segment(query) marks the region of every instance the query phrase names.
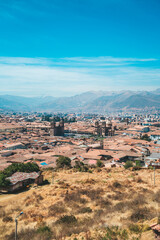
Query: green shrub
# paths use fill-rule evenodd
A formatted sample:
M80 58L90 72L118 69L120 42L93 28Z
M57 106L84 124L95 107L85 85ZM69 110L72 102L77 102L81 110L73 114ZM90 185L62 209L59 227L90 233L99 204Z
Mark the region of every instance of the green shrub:
M104 165L102 161L98 159L96 164L98 168L99 167L103 167Z
M124 166L125 170L126 169L133 167L133 163L131 161L127 161Z
M153 166L149 166L148 169L153 170L154 169Z
M67 157L63 156L58 156L60 157L56 160L57 168L63 168L67 167L70 168L71 166L71 159Z
M38 228L37 231L39 233L46 233L46 232L50 233L51 231L49 227L47 226L42 226Z
M113 184L113 187L116 188L121 188L123 186L117 181L116 180Z
M13 221L12 217L8 216L4 216L6 217L3 217L2 221L5 222L12 222Z
M117 226L112 226L114 227L107 227L106 231L107 231L105 236L99 239L104 240L128 240L129 238L128 233L125 229L121 229Z
M83 163L84 162L79 161L75 161L75 166L74 167L77 171L82 172L87 172L88 170L88 166Z
M142 167L142 163L138 160L136 162L136 166L138 167Z
M8 180L6 180L6 176L2 173L0 173L0 188L5 188L10 185L10 181Z
M129 227L130 232L138 234L142 232L142 226L137 224L130 224Z
M56 221L56 224L66 224L69 225L67 224L71 225L77 223L77 220L75 216L73 215L65 215L61 217Z
M82 213L91 213L92 211L93 210L89 207L85 207L78 210L80 211L77 212Z
M131 233L140 234L142 234L142 232L149 231L150 229L149 225L138 224L134 223L136 224L131 224L129 225L129 229Z
M7 177L8 177L15 173L16 172L28 172L28 173L36 171L34 172L36 172L40 171L39 166L35 163L27 162L29 163L14 163L7 167L3 172L3 174Z

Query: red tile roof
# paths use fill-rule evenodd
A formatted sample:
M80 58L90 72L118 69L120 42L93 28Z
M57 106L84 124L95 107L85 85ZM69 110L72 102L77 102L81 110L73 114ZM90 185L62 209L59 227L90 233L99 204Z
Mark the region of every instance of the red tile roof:
M9 181L10 179L11 184L13 185L17 183L18 182L19 182L29 179L34 179L38 178L40 174L36 172L29 173L21 172L17 172L12 175L12 176L7 178Z

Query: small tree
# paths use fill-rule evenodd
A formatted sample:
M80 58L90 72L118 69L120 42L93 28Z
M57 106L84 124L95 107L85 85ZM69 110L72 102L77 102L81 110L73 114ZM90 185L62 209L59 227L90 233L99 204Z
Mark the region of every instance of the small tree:
M9 180L6 180L6 176L2 173L0 173L0 188L4 188L8 186L9 186L10 182Z
M124 166L125 170L126 169L133 167L133 163L131 161L127 161Z
M151 141L150 137L146 134L145 134L139 138L142 140L149 141Z
M66 167L70 168L71 166L71 159L67 157L63 156L58 156L60 157L56 160L57 168L62 168Z
M89 167L82 162L80 161L75 161L75 165L74 168L80 172L87 172L89 168L87 168Z
M29 163L14 163L7 167L3 172L3 174L7 177L8 177L15 173L16 172L32 172L36 171L36 172L40 171L39 166L35 163L27 162Z
M142 167L142 163L138 160L136 162L136 166L138 167Z
M98 168L99 167L103 167L104 165L102 161L98 159L96 164Z

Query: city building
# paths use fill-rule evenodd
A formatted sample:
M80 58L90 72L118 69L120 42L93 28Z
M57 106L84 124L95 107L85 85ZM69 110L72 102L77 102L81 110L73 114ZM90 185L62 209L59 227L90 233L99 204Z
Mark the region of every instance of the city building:
M64 136L64 120L61 120L57 125L56 122L54 120L51 122L50 129L50 135L53 136Z
M38 184L42 184L43 180L43 174L42 176L41 172L33 172L29 173L21 172L18 172L14 173L11 177L5 178L10 181L9 191L13 192L14 191L20 189L22 189L28 185L34 183Z
M106 125L106 122L105 121L101 122L97 121L95 123L95 135L101 136L105 137L103 136L113 136L115 131L113 126L112 125L111 121L109 121Z

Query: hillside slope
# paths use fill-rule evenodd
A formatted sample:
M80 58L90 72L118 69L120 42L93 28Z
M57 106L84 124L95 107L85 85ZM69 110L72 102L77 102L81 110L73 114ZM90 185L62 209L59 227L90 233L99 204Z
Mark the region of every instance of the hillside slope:
M103 113L107 111L119 110L126 109L159 108L160 104L160 92L158 88L157 90L149 92L145 91L137 91L139 92L132 91L110 92L105 92L101 91L95 92L87 92L77 95L70 97L62 97L58 98L50 97L37 97L31 98L15 96L5 95L0 95L0 109L6 110L21 111L26 111L59 112L82 112Z
M157 169L156 186L153 186L153 170L142 170L135 172L123 169L102 169L102 171L94 171L93 173L75 172L71 170L60 171L54 173L54 184L33 188L23 193L8 195L0 195L0 239L6 240L10 240L14 239L14 232L15 226L14 217L23 210L24 214L19 219L18 228L19 238L25 240L31 239L36 240L41 239L46 240L71 239L69 240L81 239L106 240L107 226L113 231L114 229L117 233L117 238L112 238L119 240L123 239L128 240L134 239L141 240L148 239L153 240L154 236L152 232L149 228L150 225L156 223L159 215L160 192L159 190L160 178L159 171ZM119 226L119 233L126 229L128 233L128 238L121 237L113 226ZM52 171L44 171L45 178L51 181L52 175ZM39 231L43 229L45 231ZM137 238L132 238L134 236Z

